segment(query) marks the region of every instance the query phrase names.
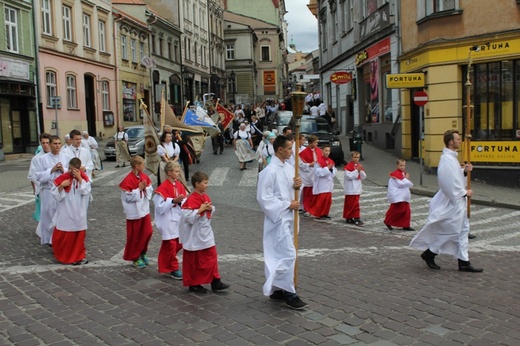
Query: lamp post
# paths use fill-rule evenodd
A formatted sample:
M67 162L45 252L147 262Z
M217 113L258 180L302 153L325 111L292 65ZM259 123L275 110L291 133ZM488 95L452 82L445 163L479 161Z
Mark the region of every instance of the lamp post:
M295 178L299 178L299 156L298 154L300 146L299 139L300 133L301 119L303 115L304 101L305 101L306 93L302 91L302 86L299 82L296 86L296 91L291 93L291 100L294 123L295 123L295 154L294 152L295 160ZM296 259L294 273L294 283L295 287L297 286L298 268L298 260L297 262L298 254L298 244L299 222L299 215L298 210L294 210L294 243L296 254ZM299 192L300 188L295 188L294 195L294 200L299 200Z
M466 107L465 122L464 147L465 149L465 164L471 164L470 151L470 144L472 136L471 133L471 115L473 107L471 103L471 91L472 85L470 77L471 73L471 69L472 61L471 54L474 50L476 52L480 51L480 46L473 46L469 48L468 57L468 63L466 79L465 85L466 89L466 102L465 109ZM471 170L467 174L467 184L466 189L471 189ZM470 218L470 212L471 200L469 197L467 200L467 217Z
M231 77L232 86L231 84L232 89L233 103L236 104L235 93L236 95L236 81L235 79L236 75L233 69L230 74L230 79Z

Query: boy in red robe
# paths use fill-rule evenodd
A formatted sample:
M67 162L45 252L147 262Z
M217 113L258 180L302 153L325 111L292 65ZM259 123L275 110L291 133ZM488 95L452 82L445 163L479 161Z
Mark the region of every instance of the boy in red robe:
M360 196L362 192L362 180L366 179L366 174L363 167L359 162L361 155L358 151L353 151L351 154L351 161L345 166L344 177L344 192L345 196L343 214L343 218L345 218L347 223L362 227L364 224L360 218Z
M411 215L411 210L410 205L411 195L410 188L413 187L413 183L409 179L409 173L405 172L406 166L406 161L401 158L396 161L396 170L390 173L387 196L388 200L391 204L386 214L384 223L389 230L393 230L392 226L401 227L406 231L414 231L414 229L410 227Z
M329 158L331 147L328 145L324 145L322 152L322 157L320 157L314 167L314 182L313 189L314 199L313 214L316 218L314 219L317 221L330 219L329 214L332 203L332 193L334 186L334 180L337 170L333 160Z
M209 197L206 193L209 178L205 173L199 172L195 172L192 176L191 180L194 190L188 197L182 206L182 218L180 224L180 238L183 245L183 286L189 286L189 292L200 293L206 293L207 289L202 286L202 284L211 284L211 288L215 292L227 289L229 285L222 283L219 273L217 259L218 259L213 232L210 221L215 209L212 205Z
M120 184L122 204L126 215L127 237L123 258L133 262L133 266L140 269L145 268L149 262L147 255L148 244L151 238L153 231L150 215L149 206L149 201L152 197L153 189L150 178L144 172L145 166L145 162L143 158L139 156L134 156L130 161L132 169L130 173L124 178Z
M320 148L318 148L318 137L314 135L307 136L308 146L299 153L300 159L299 167L303 186L302 191L301 198L303 206L302 207L305 212L303 216L316 216L313 208L315 204L313 191L314 177L314 166L322 156L322 152Z
M179 238L179 228L182 215L181 205L187 197L187 192L184 186L178 179L181 175L181 170L180 165L176 162L171 161L165 164L164 171L167 178L155 191L155 195L153 199L155 207L155 223L157 228L161 234L162 240L161 246L158 257L158 271L161 273L168 273L173 279L182 280L182 272L179 268L179 262L177 258L177 254L182 248Z
M55 179L51 193L57 202L56 219L56 226L52 236L54 257L60 262L66 264L79 265L89 263L86 258L85 237L87 226L87 208L88 208L91 185L87 176L81 169L81 161L77 158L73 158L69 161L68 168L68 172L62 174Z

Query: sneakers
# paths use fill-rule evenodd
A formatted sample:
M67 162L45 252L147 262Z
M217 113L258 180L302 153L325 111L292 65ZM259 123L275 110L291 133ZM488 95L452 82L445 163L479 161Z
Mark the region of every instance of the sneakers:
M146 254L145 252L144 254L142 254L140 258L141 258L145 265L149 265L149 259Z
M178 280L182 280L183 276L182 278L182 271L180 270L175 270L177 271L172 271L170 274L170 276L174 279Z
M302 214L306 217L310 217L312 215L308 212L305 212Z
M365 224L359 219L353 219L353 224L357 226L361 227Z
M327 220L331 220L331 217L328 215L323 216L321 217Z
M144 262L140 257L139 259L133 262L133 266L137 268L142 269L146 268L146 264Z
M220 279L215 279L211 284L211 288L213 292L215 292L225 290L229 288L230 286L227 284L222 283Z
M286 300L285 296L285 292L284 294L283 290L276 290L268 297L273 300L279 300L284 301Z
M290 300L286 300L286 305L291 308L297 310L299 310L305 308L307 305L308 304L304 302L297 296L296 296Z
M415 229L411 227L405 227L404 226L403 231L415 231Z
M314 221L323 222L328 220L323 216L321 217L316 217L313 219Z
M207 292L207 289L200 285L196 285L198 286L189 286L189 292L200 294L203 294Z
M73 266L76 266L86 264L90 262L86 259L81 259L83 260L72 263Z

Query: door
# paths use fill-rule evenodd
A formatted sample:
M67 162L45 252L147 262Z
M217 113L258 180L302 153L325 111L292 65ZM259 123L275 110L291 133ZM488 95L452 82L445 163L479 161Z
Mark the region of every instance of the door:
M9 99L2 98L0 101L0 110L1 132L2 130L1 136L1 140L3 144L4 153L13 153L13 146L12 125L10 115L10 103Z
M420 120L421 112L420 108L413 102L413 96L415 92L423 89L410 89L410 100L412 100L411 105L411 150L412 158L419 158L419 149L420 131Z
M87 130L91 136L97 136L96 127L96 122L95 99L95 92L94 77L90 75L84 75L85 97L85 106L86 112Z

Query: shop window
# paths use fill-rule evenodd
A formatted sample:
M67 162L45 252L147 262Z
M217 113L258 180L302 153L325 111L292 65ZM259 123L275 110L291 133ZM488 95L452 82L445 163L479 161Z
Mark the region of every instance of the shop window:
M376 60L371 61L363 66L364 93L365 105L366 109L365 114L366 114L365 119L366 123L380 123L380 107L379 90L380 88L379 83L380 79L379 68L379 62L376 58Z
M128 82L123 82L122 95L123 93L123 117L124 121L132 121L130 122L136 121L136 84Z
M473 122L471 126L472 137L476 140L510 140L516 137L516 131L519 127L519 114L518 116L519 97L518 92L515 92L519 86L518 78L513 78L515 74L519 77L518 69L520 68L520 60L515 61L508 61L494 62L474 65L470 74L470 79L472 84L471 97L474 106L473 115ZM467 88L463 85L463 104L466 105L466 96ZM467 67L464 67L464 76L467 76ZM465 107L462 114L466 114Z

